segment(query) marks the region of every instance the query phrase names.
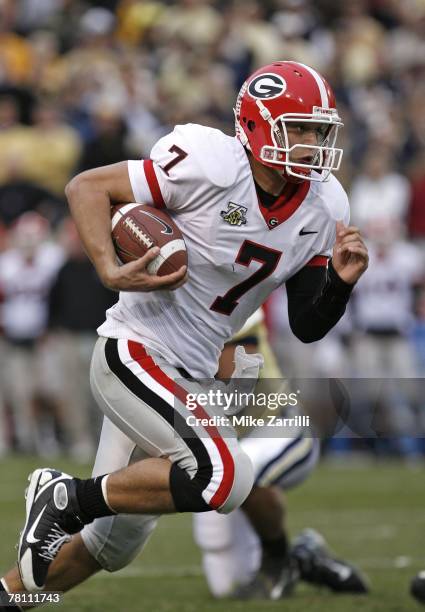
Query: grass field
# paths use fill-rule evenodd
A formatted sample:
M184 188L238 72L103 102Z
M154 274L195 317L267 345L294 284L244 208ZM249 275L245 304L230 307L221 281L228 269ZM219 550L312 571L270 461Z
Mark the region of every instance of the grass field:
M308 482L288 496L290 510L289 523L292 535L308 525L321 531L339 554L360 566L371 581L371 595L356 597L332 594L303 584L299 585L294 596L284 601L247 603L243 602L215 601L209 596L200 568L200 556L192 541L190 516L185 515L164 517L143 555L125 569L115 574L102 573L67 595L60 606L44 606L46 610L59 609L63 612L122 612L127 611L154 612L215 612L285 610L292 612L352 612L360 608L366 612L403 612L425 609L414 602L408 594L408 585L412 576L420 569L425 568L425 505L424 466L414 469L392 462L379 464L369 463L344 467L335 463L322 465ZM38 459L14 458L1 461L0 532L1 549L0 575L16 560L14 547L24 516L23 492L28 472L41 465ZM91 470L62 461L55 461L55 466L81 476L88 475Z

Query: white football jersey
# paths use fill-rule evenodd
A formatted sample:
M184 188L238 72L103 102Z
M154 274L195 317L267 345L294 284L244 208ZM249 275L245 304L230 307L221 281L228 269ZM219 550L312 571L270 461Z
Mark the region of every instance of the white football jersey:
M143 202L167 210L182 232L187 246L189 265L189 281L176 291L159 291L147 293L122 292L118 303L107 312L107 321L98 330L100 335L138 340L163 355L172 365L185 368L194 377L211 377L216 373L219 356L223 346L266 299L270 293L306 265L325 265L333 247L337 220L348 223L349 213L347 195L335 177L324 183L304 181L301 185L293 187L292 197L277 200L271 208L264 207L259 200L247 155L239 140L214 129L194 124L178 126L154 146L149 160L128 161L129 174L136 202Z

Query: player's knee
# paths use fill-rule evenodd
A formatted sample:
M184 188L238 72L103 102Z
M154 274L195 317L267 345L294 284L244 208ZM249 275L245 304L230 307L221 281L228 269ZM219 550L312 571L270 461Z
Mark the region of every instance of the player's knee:
M224 513L230 512L241 505L248 495L254 482L254 476L252 464L248 456L238 447L227 465L213 467L211 475L211 465L203 467L199 465L195 476L191 479L188 473L177 465L173 464L170 473L170 489L177 512L203 512L214 510Z
M192 479L187 472L175 463L171 466L170 475L170 490L177 512L203 512L212 510L203 497L202 493L206 483L202 473L205 470L199 469Z
M226 514L231 512L241 506L251 491L254 483L254 471L252 463L248 455L239 448L237 453L233 456L234 468L234 473L233 484L228 496L222 505L215 508L218 512Z
M111 558L104 562L102 569L108 572L113 573L122 569L129 565L133 560L137 554L131 555L125 555L121 554L121 555Z
M116 572L128 566L140 553L144 545L139 541L137 533L134 533L135 539L132 541L126 540L125 545L109 547L107 551L100 555L98 559L104 570L111 573Z
M141 551L149 538L157 523L157 517L149 515L126 515L122 514L98 519L85 527L81 534L85 547L101 568L109 572L115 572L129 565Z

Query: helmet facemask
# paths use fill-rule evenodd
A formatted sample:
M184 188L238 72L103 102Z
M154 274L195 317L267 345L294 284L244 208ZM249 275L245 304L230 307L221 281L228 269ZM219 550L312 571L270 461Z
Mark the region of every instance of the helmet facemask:
M270 165L283 166L287 175L306 180L321 182L329 180L331 172L339 169L343 153L342 149L335 147L339 128L343 125L335 111L324 119L318 112L311 114L284 114L270 121L271 129L271 136L274 146L264 145L260 152L260 160ZM323 134L323 138L317 145L305 144L299 144L289 145L287 125L291 123L309 123L320 124L328 128ZM312 157L311 162L299 161L294 161L293 153L303 151L302 157ZM320 176L311 176L314 169Z

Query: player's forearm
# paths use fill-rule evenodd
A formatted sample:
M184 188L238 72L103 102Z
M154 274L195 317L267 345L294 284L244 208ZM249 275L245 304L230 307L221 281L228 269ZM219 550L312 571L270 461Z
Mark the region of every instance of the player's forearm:
M303 342L308 343L322 339L337 323L344 314L353 286L344 282L334 270L330 261L328 270L322 269L305 269L287 282L289 320L292 332Z
M111 203L108 193L88 177L86 173L82 173L70 181L65 190L72 216L75 222L81 239L87 253L95 267L102 281L107 284L110 270L115 266L116 256L111 237L111 224L110 211Z
M299 313L295 320L290 321L291 329L298 339L305 343L315 342L322 339L337 323L343 315L347 306L343 304L334 309L331 315L324 315L319 305L314 305L307 307L304 311Z

